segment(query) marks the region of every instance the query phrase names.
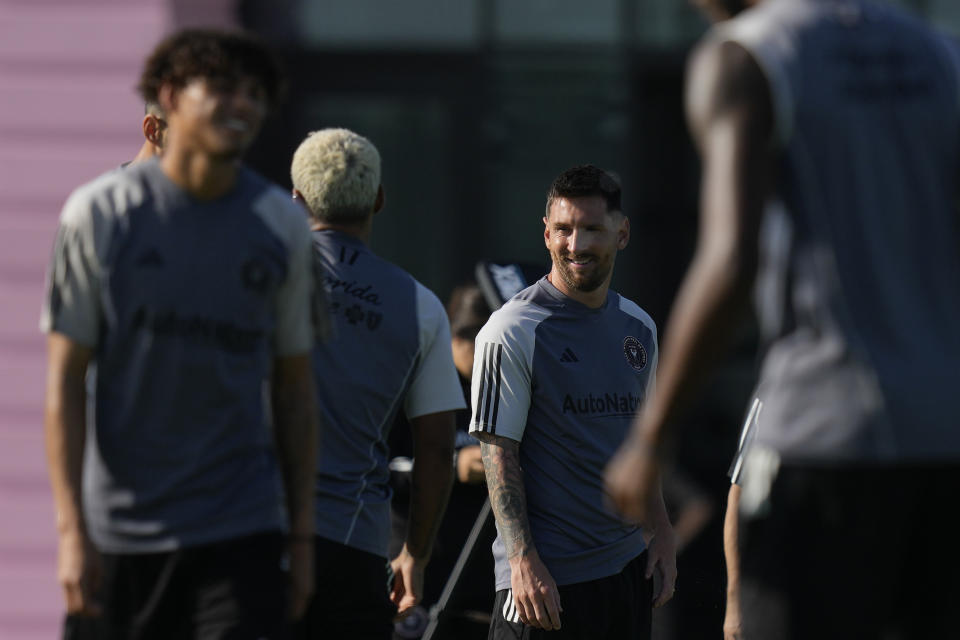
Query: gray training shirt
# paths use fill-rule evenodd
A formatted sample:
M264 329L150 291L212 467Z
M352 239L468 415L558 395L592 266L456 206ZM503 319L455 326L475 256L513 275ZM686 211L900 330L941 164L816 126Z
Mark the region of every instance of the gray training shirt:
M77 189L65 204L55 245L41 327L93 349L96 367L95 416L87 431L83 485L85 517L93 541L103 551L117 553L157 552L222 540L285 527L282 488L264 401L264 388L274 357L309 353L312 346L310 240L305 214L283 191L249 170L241 169L236 186L226 196L200 204L169 180L155 160L110 172Z
M646 548L640 528L630 525L606 508L603 495L603 470L629 431L632 419L653 387L658 356L656 328L648 314L632 302L611 290L603 307L593 310L563 295L545 277L519 293L494 313L477 336L472 385L473 416L470 433L484 432L520 441L519 449L532 539L540 556L558 585L588 581L616 574ZM497 589L510 588L510 569L499 534L493 546Z
M398 410L410 418L465 408L463 394L453 362L448 318L438 297L403 270L377 256L359 239L334 230L314 231L314 247L323 265L324 284L332 314L333 335L314 349L314 366L321 420L316 487L316 531L318 536L386 558L390 535L390 503L388 434Z
M755 442L792 462L850 461L907 462L960 459L960 402L957 397L960 352L960 220L957 207L960 151L960 65L956 44L899 8L863 0L768 0L714 29L713 38L739 43L754 56L770 85L780 157L778 203L767 210L762 233L762 266L759 282L759 315L767 349L760 374L763 409Z

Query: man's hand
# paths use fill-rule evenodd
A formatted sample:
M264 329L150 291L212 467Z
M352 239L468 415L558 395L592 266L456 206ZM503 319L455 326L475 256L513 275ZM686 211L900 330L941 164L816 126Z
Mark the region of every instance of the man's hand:
M654 609L664 605L673 597L677 575L676 558L676 537L671 527L667 526L659 528L648 544L648 557L645 575L648 579L653 577L655 570L659 578L659 591L654 594L652 605Z
M92 359L93 350L60 333L52 332L48 338L48 367L45 403L45 443L58 532L58 580L64 591L67 613L90 616L100 615L100 607L93 597L101 576L101 558L91 542L84 526L81 503L84 447L86 431L86 393L85 376L88 365Z
M526 555L513 557L510 561L511 573L511 584L514 600L521 623L546 630L557 630L561 628L560 616L562 609L557 585L535 550L531 549Z
M290 531L289 546L289 615L293 620L302 617L310 601L314 587L313 491L317 442L317 416L310 354L275 357L271 382L274 431L286 496Z
M99 616L101 612L100 604L95 599L94 594L100 583L101 575L101 556L84 533L76 529L60 532L58 552L58 578L64 592L67 613L84 616Z
M458 452L457 457L457 477L460 482L466 484L480 484L484 482L485 478L485 473L479 444L462 447Z
M651 448L638 438L631 437L624 442L605 470L605 485L612 507L630 521L640 523L646 520L651 499L658 486L659 466Z
M415 558L404 545L403 549L391 563L391 568L394 575L390 596L391 601L398 607L397 620L405 618L421 600L423 591L424 575L427 560Z
M723 628L724 640L742 640L743 637L742 632L740 609L739 602L732 603L728 600L726 607Z
M303 617L309 605L314 592L314 542L312 536L291 538L288 545L289 561L289 599L288 616L290 620L296 621Z

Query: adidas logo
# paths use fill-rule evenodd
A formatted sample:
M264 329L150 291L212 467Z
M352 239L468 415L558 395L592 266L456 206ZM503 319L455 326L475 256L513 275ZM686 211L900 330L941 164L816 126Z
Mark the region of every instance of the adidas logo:
M578 362L579 360L570 348L565 348L559 360L562 362L567 363Z

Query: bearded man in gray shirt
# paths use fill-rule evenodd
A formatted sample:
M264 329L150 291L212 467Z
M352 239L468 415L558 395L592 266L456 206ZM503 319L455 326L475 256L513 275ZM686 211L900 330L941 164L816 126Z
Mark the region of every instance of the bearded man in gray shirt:
M672 597L676 574L674 534L659 490L651 499L649 519L641 523L625 521L605 506L602 471L628 431L631 417L653 387L657 360L656 327L647 312L609 288L616 254L629 243L629 219L621 212L619 184L602 169L589 165L569 169L556 178L547 194L544 239L552 260L551 273L507 301L477 335L471 398L474 412L469 431L479 440L498 536L493 546L497 594L491 624L491 638L570 638L595 639L650 638L652 604L659 607ZM653 573L660 577L659 591L654 594Z

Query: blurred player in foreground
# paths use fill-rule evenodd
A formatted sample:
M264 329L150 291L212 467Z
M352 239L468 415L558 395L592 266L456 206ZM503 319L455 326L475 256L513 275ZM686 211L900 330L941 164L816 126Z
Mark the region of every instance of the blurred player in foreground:
M312 590L312 485L316 415L309 355L312 346L310 245L304 213L278 188L239 164L280 90L282 78L273 57L259 42L241 34L185 30L160 43L147 60L139 86L144 100L159 105L167 121L163 156L113 171L75 190L64 206L49 276L49 289L41 324L49 334L46 409L47 451L59 532L59 573L68 613L101 617L101 637L126 639L190 637L273 638L280 631L286 614L300 615ZM96 364L95 415L86 416L84 376ZM271 402L265 402L264 383L269 382Z
M700 234L696 254L671 313L657 390L637 419L631 436L607 470L607 485L614 502L627 516L643 516L671 421L693 392L695 381L730 339L757 284L758 315L766 348L760 374L762 413L746 456L740 511L742 629L744 638L926 638L954 636L960 552L947 519L960 487L960 413L956 372L960 354L960 234L957 201L960 168L960 73L956 45L897 7L865 0L767 0L747 2L701 1L719 18L743 12L713 28L691 57L686 94L688 119L703 161Z

